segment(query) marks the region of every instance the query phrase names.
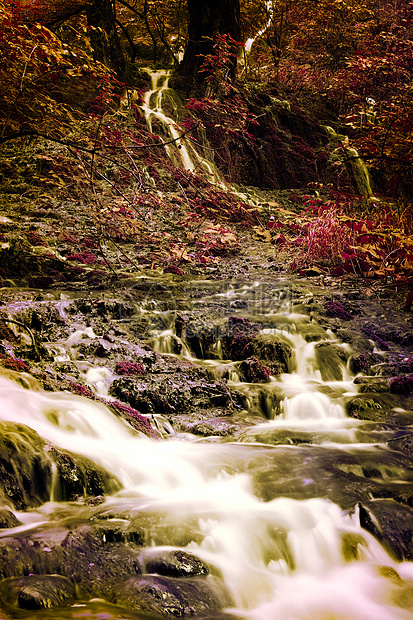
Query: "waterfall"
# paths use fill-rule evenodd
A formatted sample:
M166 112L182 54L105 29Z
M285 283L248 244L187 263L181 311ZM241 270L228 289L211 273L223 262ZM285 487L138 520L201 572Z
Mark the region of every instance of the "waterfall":
M167 115L163 109L163 103L166 96L168 96L168 103L173 107L173 114L177 115L176 95L169 86L170 71L165 70L157 71L145 70L151 78L151 89L145 93L142 107L149 130L155 134L154 125L155 121L160 124L166 137L165 141L165 150L173 163L191 172L198 171L204 172L211 181L220 182L221 180L218 172L214 165L199 155L191 141L183 135L183 131L177 126L177 120Z
M266 32L271 25L273 17L274 8L273 7L273 0L266 0L265 4L266 8L269 13L269 17L265 26L260 30L257 33L254 37L247 40L245 44L245 54L248 56L251 51L253 43Z
M368 197L372 197L373 193L371 186L370 175L367 167L364 161L355 148L351 148L346 146L346 157L350 160L356 182L360 195Z
M369 171L364 161L355 148L348 146L349 140L347 136L337 134L333 128L329 126L325 126L325 129L331 141L332 146L334 147L331 152L334 158L350 162L358 190L361 196L369 197L373 196Z

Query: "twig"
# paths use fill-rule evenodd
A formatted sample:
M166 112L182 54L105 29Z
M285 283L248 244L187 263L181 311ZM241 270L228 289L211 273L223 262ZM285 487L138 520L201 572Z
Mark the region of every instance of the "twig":
M107 260L102 248L101 243L101 238L99 238L98 241L98 247L101 255L104 261L109 268L114 274L116 278L117 279L118 279L118 275L114 268L112 267L111 263Z
M21 80L20 85L20 90L22 93L23 87L23 82L25 77L28 64L36 48L38 47L37 44L32 48L29 57L25 64Z
M6 318L1 318L0 320L4 322L11 323L22 327L26 329L30 336L32 342L32 346L34 350L37 357L39 357L39 353L37 345L35 341L35 338L32 331L31 330L25 323L17 320Z

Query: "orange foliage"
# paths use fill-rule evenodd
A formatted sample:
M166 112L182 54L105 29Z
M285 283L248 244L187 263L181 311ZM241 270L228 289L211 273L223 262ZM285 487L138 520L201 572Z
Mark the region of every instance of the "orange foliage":
M45 135L52 138L61 139L74 129L82 119L87 108L91 109L92 104L100 106L110 100L115 83L107 68L93 60L83 52L70 48L64 44L48 29L39 23L21 23L16 13L12 12L10 4L0 0L0 82L2 86L0 98L0 143L24 135ZM83 113L79 105L80 101L83 107Z

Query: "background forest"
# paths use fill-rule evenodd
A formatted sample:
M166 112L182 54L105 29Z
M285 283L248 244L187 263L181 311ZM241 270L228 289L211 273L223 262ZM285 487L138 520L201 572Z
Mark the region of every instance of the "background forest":
M413 154L413 3L406 0L273 0L223 0L113 1L109 0L50 2L44 0L7 2L0 0L0 171L4 193L44 204L56 199L70 201L91 218L96 239L156 244L158 250L142 264L171 266L179 272L185 262L207 261L214 255L237 248L236 223L289 257L289 266L303 273L310 268L339 275L356 272L373 277L410 279L413 266L412 168ZM164 111L174 118L182 139L217 167L222 176L211 179L201 166L188 173L162 146L168 139L161 125L148 128L142 108L144 93L152 87L147 68L171 70L170 89L162 104ZM253 202L245 187L281 193L278 202L261 195ZM230 192L220 183L223 179L233 187ZM242 187L244 201L233 190Z

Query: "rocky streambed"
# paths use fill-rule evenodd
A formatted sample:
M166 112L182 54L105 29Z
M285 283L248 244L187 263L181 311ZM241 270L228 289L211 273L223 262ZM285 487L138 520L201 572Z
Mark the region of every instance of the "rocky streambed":
M0 591L4 618L139 618L175 615L202 618L248 617L263 618L275 613L287 618L306 618L329 612L331 617L365 618L377 608L389 618L407 618L413 609L413 470L412 466L413 436L413 323L393 289L351 280L342 288L333 280L289 280L264 268L239 267L244 277L230 278L231 263L210 277L142 274L109 290L2 289L0 313L1 345L1 421L0 468L2 503L0 541ZM297 603L291 593L304 579L313 584L311 597L304 587ZM346 596L348 585L359 588L358 596Z

